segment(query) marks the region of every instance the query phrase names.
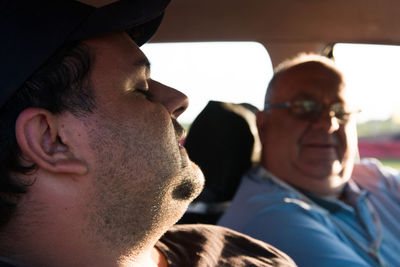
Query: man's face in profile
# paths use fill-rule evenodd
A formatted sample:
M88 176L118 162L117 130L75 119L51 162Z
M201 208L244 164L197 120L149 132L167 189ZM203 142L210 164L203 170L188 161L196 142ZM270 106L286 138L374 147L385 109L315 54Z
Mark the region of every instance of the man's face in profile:
M82 133L81 141L82 149L88 159L89 169L91 173L88 188L90 199L88 203L90 222L94 231L101 233L105 240L117 244L130 246L138 240L146 239L150 232L164 231L183 214L191 200L199 194L203 185L203 176L200 170L188 157L184 148L180 145L184 137L184 131L175 119L187 108L187 97L179 92L150 79L150 66L145 56L126 34L118 33L84 41L94 56L90 81L94 91L96 107L93 113L82 119L82 123L76 125Z
M316 118L306 119L294 116L290 109L274 109L259 115L266 123L261 137L264 143L264 161L268 170L295 186L317 194L324 195L334 194L341 189L343 184L349 179L357 149L356 123L352 115L346 123L329 114L331 105L338 103L348 110L350 109L342 77L330 68L318 63L295 66L283 73L276 82L270 103L283 103L289 101L308 99L316 103L322 104L323 108Z

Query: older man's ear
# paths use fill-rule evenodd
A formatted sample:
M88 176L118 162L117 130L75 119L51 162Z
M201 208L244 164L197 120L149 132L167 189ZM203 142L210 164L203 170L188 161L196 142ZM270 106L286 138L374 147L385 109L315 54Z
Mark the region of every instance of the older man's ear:
M78 159L69 146L69 136L62 126L60 128L59 117L44 109L38 108L28 108L20 113L16 122L16 136L18 144L21 150L21 159L29 165L35 164L40 168L53 173L67 173L81 175L87 173L87 166L84 161Z
M259 134L260 137L261 137L265 135L264 134L267 128L267 120L266 115L263 110L256 113L256 123ZM262 145L263 141L264 143L263 138L260 138L261 143Z

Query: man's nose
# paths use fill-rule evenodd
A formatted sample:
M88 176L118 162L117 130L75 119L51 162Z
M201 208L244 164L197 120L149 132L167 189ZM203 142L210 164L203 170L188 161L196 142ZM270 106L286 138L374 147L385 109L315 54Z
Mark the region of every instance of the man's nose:
M320 115L313 121L312 126L314 129L318 129L326 131L328 133L332 133L336 131L340 128L340 123L338 119L335 115L335 114L330 111L323 110Z
M163 104L172 117L176 119L188 108L189 101L187 96L181 92L156 81L152 80L149 85L152 92L153 99L152 100L159 103Z

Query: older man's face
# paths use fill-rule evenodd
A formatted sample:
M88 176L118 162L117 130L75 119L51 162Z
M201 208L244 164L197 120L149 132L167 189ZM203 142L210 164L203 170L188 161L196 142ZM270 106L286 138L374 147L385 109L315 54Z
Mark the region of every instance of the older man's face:
M335 196L339 194L345 182L349 179L357 150L357 143L356 124L353 114L349 116L348 121L341 121L329 115L329 108L332 104L341 103L347 111L352 109L347 97L342 78L332 70L320 64L315 63L296 67L286 72L278 79L272 96L268 103L283 103L288 101L309 99L322 104L324 108L319 115L311 119L295 117L289 109L272 109L267 112L258 114L258 123L263 144L263 165L271 172L295 187L320 195L329 196Z

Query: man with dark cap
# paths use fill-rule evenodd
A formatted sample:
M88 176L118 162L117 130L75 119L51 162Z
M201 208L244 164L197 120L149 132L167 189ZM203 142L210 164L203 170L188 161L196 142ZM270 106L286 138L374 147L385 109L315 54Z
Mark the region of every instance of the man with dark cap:
M157 29L169 0L120 0L97 8L77 1L31 0L1 0L0 5L1 48L0 143L0 255L3 266L269 266L290 266L294 264L285 254L270 246L241 234L216 226L194 225L171 226L181 217L191 200L199 194L203 185L203 176L200 170L188 157L183 147L184 131L175 119L187 108L188 102L186 95L150 79L150 63L138 47L147 41Z

